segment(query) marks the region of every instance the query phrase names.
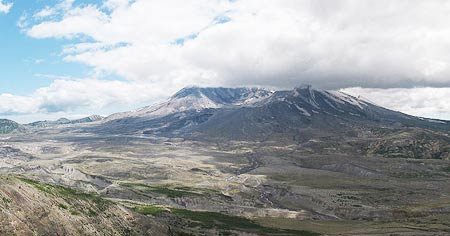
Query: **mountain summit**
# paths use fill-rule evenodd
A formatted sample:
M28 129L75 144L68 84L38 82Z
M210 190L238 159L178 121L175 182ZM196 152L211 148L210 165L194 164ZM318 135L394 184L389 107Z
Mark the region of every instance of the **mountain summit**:
M349 95L339 91L331 91L315 89L310 86L301 86L292 90L282 91L272 91L256 88L208 88L190 87L182 89L166 101L134 111L114 114L106 118L99 130L105 132L119 132L153 134L171 137L171 136L196 137L210 137L237 139L265 139L279 136L288 137L307 135L312 136L330 133L340 133L357 132L375 127L415 127L440 130L448 130L450 126L448 121L428 119L412 116L378 106L366 100Z
M158 104L149 106L130 112L117 113L112 115L106 119L108 121L132 117L137 118L137 117L154 118L161 117L180 112L191 110L199 111L206 109L224 108L238 106L249 106L270 96L274 93L267 90L256 88L210 88L188 87L182 89L166 101Z

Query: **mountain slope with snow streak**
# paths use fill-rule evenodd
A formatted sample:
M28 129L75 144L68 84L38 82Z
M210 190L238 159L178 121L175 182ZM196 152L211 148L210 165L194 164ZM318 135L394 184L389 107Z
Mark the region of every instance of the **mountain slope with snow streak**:
M390 127L416 127L437 130L450 130L450 122L416 117L381 107L366 100L357 98L339 91L331 91L315 89L310 86L302 86L292 90L284 91L273 91L251 88L205 88L191 87L183 89L166 101L156 105L145 107L136 111L115 114L105 119L102 125L97 127L97 131L108 133L138 133L174 137L197 138L222 138L242 140L266 139L272 137L282 137L288 139L294 137L354 133L375 128Z

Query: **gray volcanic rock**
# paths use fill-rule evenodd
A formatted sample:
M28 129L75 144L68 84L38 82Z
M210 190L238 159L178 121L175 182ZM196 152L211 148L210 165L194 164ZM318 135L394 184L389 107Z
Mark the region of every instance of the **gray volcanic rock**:
M187 138L202 139L216 138L220 139L253 140L281 139L294 141L299 140L307 140L311 137L329 135L358 135L363 130L372 128L389 127L393 128L410 127L439 130L450 130L450 122L416 117L387 109L376 105L368 101L354 97L338 91L328 91L314 89L310 86L304 86L288 91L279 91L273 92L261 89L240 88L236 89L224 88L186 88L177 93L167 101L157 105L148 107L132 112L115 114L107 118L103 124L96 128L97 132L114 133L139 133L159 135L170 137L179 136Z

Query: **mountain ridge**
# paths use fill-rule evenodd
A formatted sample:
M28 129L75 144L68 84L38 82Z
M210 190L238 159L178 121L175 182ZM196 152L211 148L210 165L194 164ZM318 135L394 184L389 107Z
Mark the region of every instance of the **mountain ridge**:
M176 93L167 100L159 103L141 108L134 111L116 113L109 116L105 119L105 122L128 117L143 117L154 118L161 117L175 113L191 110L199 110L213 108L224 108L230 106L240 105L241 106L250 105L273 94L268 90L257 88L212 88L190 87L186 87Z
M384 108L366 100L349 95L339 91L331 91L315 89L310 86L301 86L291 90L271 91L265 89L239 88L209 88L189 87L183 89L164 102L131 112L113 114L104 120L98 130L105 132L144 133L171 137L200 138L221 138L254 140L270 138L270 136L300 136L308 132L317 134L332 133L338 134L355 130L359 131L373 127L417 127L438 130L450 130L450 121L421 118Z
M54 121L49 120L37 121L26 124L26 126L33 127L38 127L42 128L54 126L59 125L76 124L85 123L89 123L97 121L101 121L105 118L99 115L92 115L87 117L76 119L71 120L63 117L64 118L59 118L58 120Z

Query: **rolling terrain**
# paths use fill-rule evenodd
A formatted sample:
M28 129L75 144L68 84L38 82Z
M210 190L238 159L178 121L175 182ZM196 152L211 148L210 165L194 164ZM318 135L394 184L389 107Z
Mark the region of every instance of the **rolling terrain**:
M134 111L115 114L108 117L60 124L50 122L28 125L22 130L3 135L0 146L0 192L2 199L1 233L20 235L295 235L448 235L450 231L450 139L449 134L450 122L416 117L387 109L366 100L335 91L316 90L307 85L287 91L274 91L252 88L185 88L164 102ZM26 227L16 222L27 222Z

